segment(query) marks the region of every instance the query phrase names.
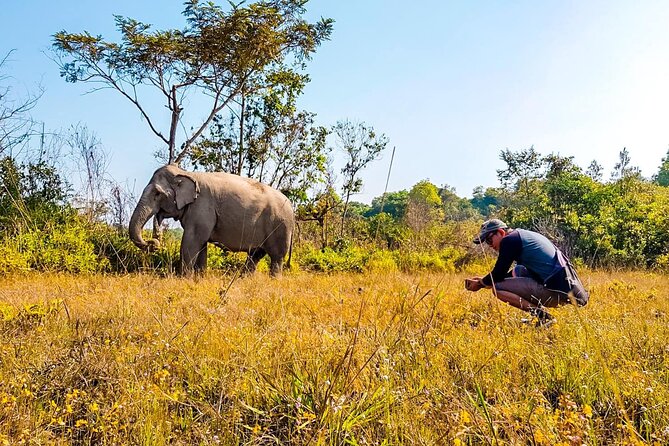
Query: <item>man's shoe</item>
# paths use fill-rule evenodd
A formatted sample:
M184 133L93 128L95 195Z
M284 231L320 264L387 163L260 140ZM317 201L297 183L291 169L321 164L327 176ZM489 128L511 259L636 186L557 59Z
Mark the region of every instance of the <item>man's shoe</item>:
M536 328L548 328L553 325L557 322L556 318L552 317L545 319L538 319L535 325Z
M528 311L531 315L537 319L535 327L540 328L548 328L556 322L556 319L546 311L541 308L533 308Z

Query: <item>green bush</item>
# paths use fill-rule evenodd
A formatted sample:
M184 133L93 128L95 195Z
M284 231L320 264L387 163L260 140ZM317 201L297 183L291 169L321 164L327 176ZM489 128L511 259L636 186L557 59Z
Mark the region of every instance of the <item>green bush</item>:
M306 270L321 272L361 272L365 271L382 272L391 272L400 270L408 272L417 271L455 271L456 267L465 255L465 250L457 248L446 248L438 251L428 252L421 252L417 251L405 252L398 250L391 251L385 250L371 251L356 247L349 247L339 251L328 248L321 250L310 248L300 249L297 255L300 266Z
M49 271L62 271L74 273L90 273L107 270L110 262L105 258L98 256L91 240L92 233L84 226L74 222L61 226L54 226L41 231L34 231L26 233L19 237L20 241L26 244L27 249L31 252L31 267L36 270Z
M96 249L100 256L108 259L111 271L125 273L143 271L152 271L166 273L175 273L178 269L180 241L181 235L180 231L170 230L164 231L160 246L156 251L146 252L137 248L129 238L127 230L119 230L103 224L97 224L93 232ZM145 239L150 238L150 231L145 231Z
M371 254L367 260L366 269L371 272L383 272L385 273L398 271L399 268L397 263L395 254L391 251L382 250L380 251L376 251Z
M43 229L34 229L27 231L23 231L12 237L5 236L0 243L0 273L20 272L29 270L48 271L61 271L75 273L89 273L108 270L109 264L107 259L98 255L91 240L91 234L85 226L72 222L68 224L48 226Z
M446 248L442 250L434 252L423 252L417 251L405 253L396 252L396 261L400 269L407 272L416 271L435 271L454 272L458 263L465 255L465 250L457 248Z
M243 268L247 257L247 253L241 252L231 252L209 245L208 252L208 263L207 261L208 268L212 268L221 270L225 272L231 271L236 271ZM258 269L260 270L266 266L267 262L266 258L265 258L259 262Z
M30 270L29 255L20 251L15 240L7 238L2 241L0 245L0 274L4 274L16 272L24 272Z
M370 254L369 251L356 247L349 247L338 251L328 248L321 250L311 247L300 251L297 257L300 266L304 269L319 272L342 272L346 271L353 272L363 272Z

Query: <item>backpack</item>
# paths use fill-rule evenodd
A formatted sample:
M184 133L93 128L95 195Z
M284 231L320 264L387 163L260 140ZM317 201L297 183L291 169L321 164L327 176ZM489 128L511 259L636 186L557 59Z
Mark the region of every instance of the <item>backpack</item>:
M582 284L573 265L570 261L560 250L556 248L557 263L561 266L545 280L544 285L548 288L564 292L570 295L578 306L585 306L588 302L589 298L589 294Z

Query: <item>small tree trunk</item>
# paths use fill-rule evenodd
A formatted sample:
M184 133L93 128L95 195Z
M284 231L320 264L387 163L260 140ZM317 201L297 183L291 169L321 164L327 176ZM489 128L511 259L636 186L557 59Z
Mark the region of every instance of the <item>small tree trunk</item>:
M344 237L345 221L350 197L350 193L347 193L346 197L343 211L342 215L341 226L340 237L342 238Z
M324 215L323 218L321 228L322 226L322 248L324 249L328 246L327 233L327 216Z
M245 114L245 95L242 91L241 98L240 126L239 131L239 154L238 159L237 174L241 176L242 172L244 155L244 136Z
M176 156L175 152L176 146L176 135L179 118L181 110L179 107L176 94L176 86L172 86L170 98L170 108L172 112L170 129L169 144L168 150L169 150L168 164L173 164L176 160Z

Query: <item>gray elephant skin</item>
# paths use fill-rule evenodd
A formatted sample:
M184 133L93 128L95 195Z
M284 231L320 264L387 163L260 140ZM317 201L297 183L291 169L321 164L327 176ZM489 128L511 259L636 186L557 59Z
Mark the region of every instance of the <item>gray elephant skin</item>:
M295 224L293 208L287 197L277 190L255 180L221 172L189 172L171 164L157 169L142 194L130 220L129 235L134 244L141 249L149 250L158 246L158 240L152 239L145 241L142 237L142 228L152 216L159 225L164 218L173 218L181 223L183 234L180 250L182 275L190 275L206 268L208 242L235 252L247 252L248 256L245 267L247 272L254 272L257 264L266 254L270 256L270 272L273 277L281 274L284 258L291 249L293 232Z

